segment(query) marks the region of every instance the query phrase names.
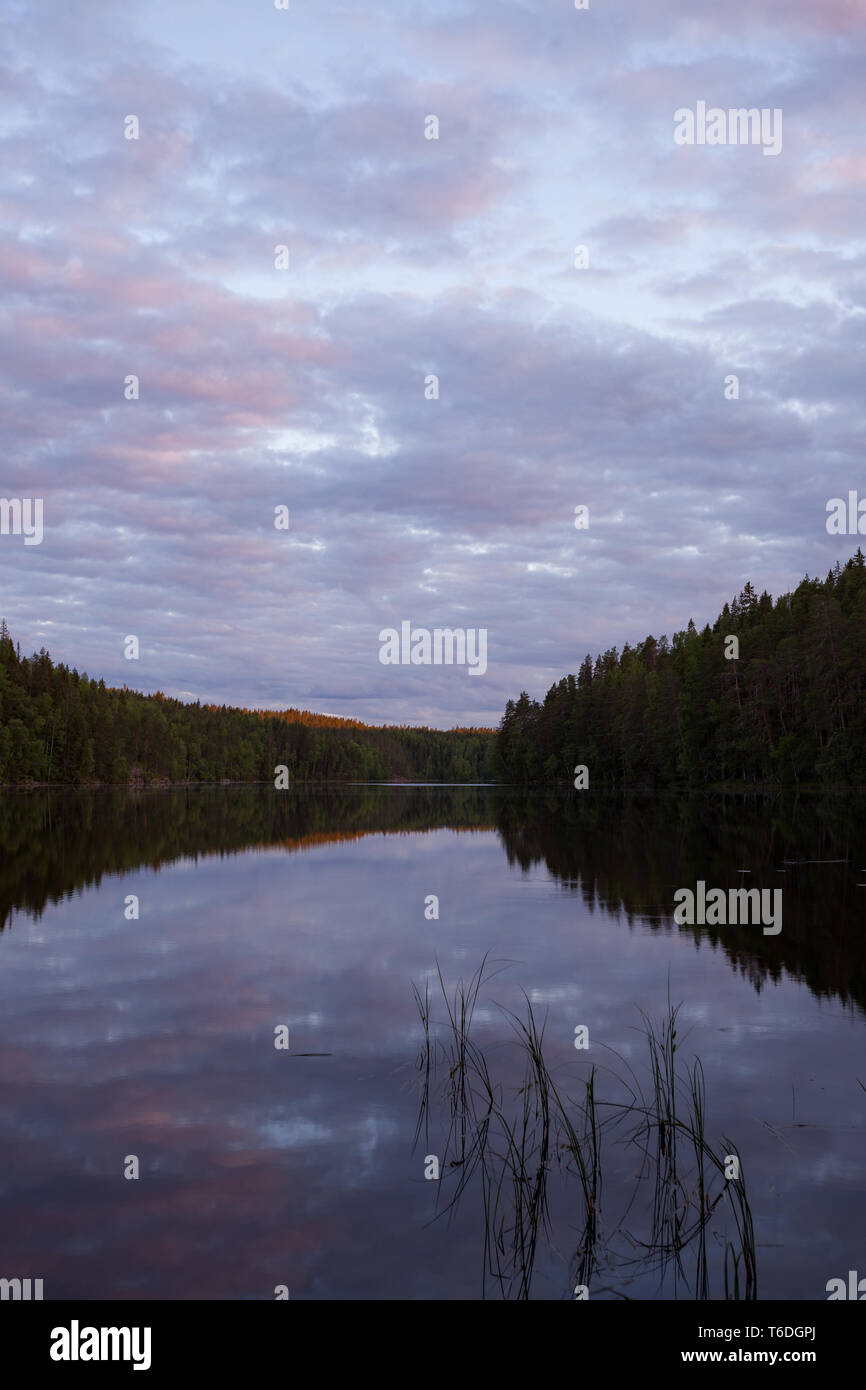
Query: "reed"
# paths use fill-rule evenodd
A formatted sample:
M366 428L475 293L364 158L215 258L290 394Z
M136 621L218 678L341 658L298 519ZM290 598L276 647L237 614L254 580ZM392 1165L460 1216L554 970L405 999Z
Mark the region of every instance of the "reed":
M439 988L445 1007L444 1036L435 1038L429 983L413 990L423 1029L417 1065L423 1076L415 1141L429 1138L434 1092L446 1102L448 1113L435 1220L453 1212L471 1188L480 1192L484 1221L483 1298L492 1278L505 1298L529 1299L540 1248L552 1249L550 1180L558 1168L580 1237L569 1264L569 1279L622 1298L633 1279L655 1270L663 1286L672 1281L675 1295L682 1286L696 1299L711 1298L712 1251L707 1239L710 1220L726 1204L733 1229L721 1252L721 1282L725 1298L754 1299L758 1295L754 1232L741 1155L728 1139L715 1149L707 1137L706 1083L700 1059L683 1064L678 1026L681 1005L668 1004L660 1021L641 1014L647 1049L646 1084L616 1052L620 1068L591 1066L576 1100L554 1079L545 1056L544 1031L525 992L523 1016L504 1010L522 1062L522 1083L511 1092L494 1076L487 1052L470 1035L480 993L492 973L486 955L468 982L458 981L450 994L437 964ZM604 1235L602 1208L604 1154L612 1131L619 1131L618 1140L640 1155L640 1165L627 1208ZM641 1235L626 1224L650 1180L650 1199L642 1204L647 1230ZM726 1156L738 1158L739 1177L725 1178ZM625 1100L600 1094L602 1079L607 1087L625 1095Z

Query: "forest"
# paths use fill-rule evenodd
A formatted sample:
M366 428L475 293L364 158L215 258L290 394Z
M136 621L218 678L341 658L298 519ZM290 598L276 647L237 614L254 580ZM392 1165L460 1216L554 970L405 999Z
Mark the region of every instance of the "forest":
M261 711L178 701L160 693L149 695L111 687L52 661L45 648L28 658L21 655L4 622L0 626L0 784L144 785L186 783L274 781L276 766L286 766L293 781L370 780L485 781L493 745L493 730L479 729L435 730L410 726L379 727L301 710Z
M691 619L682 631L585 658L576 674L564 676L539 703L525 692L509 701L497 731L473 728L443 731L411 726L377 726L301 710L259 711L182 701L110 687L53 661L46 650L22 657L4 622L0 626L0 783L8 785L149 785L170 783L273 782L276 768L285 764L293 781L499 781L520 784L570 782L577 767L585 767L588 786L676 788L749 785L866 786L866 561L860 549L821 580L805 577L795 590L774 600L748 583L714 621L699 631Z
M805 577L795 590L774 600L748 583L713 623L698 631L692 621L670 639L663 636L585 658L577 673L564 676L539 703L524 692L508 703L497 734L492 773L501 780L527 784L572 780L579 766L587 768L586 785L613 787L703 788L722 785L859 786L866 784L866 708L866 563L861 549L821 580Z

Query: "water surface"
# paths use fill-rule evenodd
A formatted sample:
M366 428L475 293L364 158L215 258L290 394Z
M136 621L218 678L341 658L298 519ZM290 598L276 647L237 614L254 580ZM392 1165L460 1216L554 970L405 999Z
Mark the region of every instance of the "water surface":
M544 1054L567 1094L580 1095L591 1064L613 1099L623 1062L646 1076L640 1010L657 1017L679 1000L678 1056L700 1056L706 1080L708 1135L736 1143L754 1223L759 1298L824 1299L827 1280L866 1267L866 1032L865 811L851 800L756 803L731 798L647 799L474 787L348 787L307 789L219 788L131 793L6 793L0 802L0 1276L44 1278L46 1298L272 1299L279 1284L295 1299L514 1297L485 1272L483 1189L474 1178L450 1214L433 1221L454 1189L453 1169L439 1182L424 1180L425 1157L444 1153L451 1117L447 1098L435 1088L414 1148L424 1073L417 1066L423 1035L411 985L468 980L486 954L493 975L481 989L473 1027L503 1087L503 1104L515 1104L524 1066L503 1008L525 1016L525 994L545 1027ZM589 1282L590 1297L694 1297L695 1269L690 1247L679 1273L640 1253L652 1197L633 1149L613 1132L604 1155L597 1255ZM686 928L673 924L674 891L702 879L712 886L783 888L783 931L771 938L757 926ZM551 1229L532 1260L531 1297L572 1298L583 1223L572 1183L551 1161ZM706 1226L710 1297L723 1297L724 1246L735 1237L722 1201ZM575 1026L589 1027L590 1049L574 1049ZM289 1027L290 1051L274 1048L277 1026ZM123 1177L129 1155L139 1158L140 1178ZM447 1039L440 1001L433 1038ZM438 920L424 913L431 894L439 898Z

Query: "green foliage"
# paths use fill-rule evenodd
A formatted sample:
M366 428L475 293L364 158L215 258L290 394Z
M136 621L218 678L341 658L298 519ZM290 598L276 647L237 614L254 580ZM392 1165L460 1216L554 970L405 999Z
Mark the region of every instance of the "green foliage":
M409 727L378 727L298 710L275 712L186 703L157 694L149 696L108 687L60 664L55 666L44 648L30 658L22 658L3 623L0 627L0 783L104 784L202 783L223 780L273 782L275 766L287 765L292 781L365 781L390 780L481 781L490 779L489 763L494 741L491 730L457 729L442 731Z
M589 766L591 786L645 786L668 787L727 784L866 785L866 563L860 549L843 567L837 564L824 581L806 577L795 591L774 601L748 583L713 625L698 632L692 621L672 639L648 637L639 646L584 659L578 678L571 675L552 687L541 704L522 692L517 702L509 701L498 731L492 763L501 779L522 783L568 779L577 763ZM725 658L725 639L733 635L739 640L739 659Z

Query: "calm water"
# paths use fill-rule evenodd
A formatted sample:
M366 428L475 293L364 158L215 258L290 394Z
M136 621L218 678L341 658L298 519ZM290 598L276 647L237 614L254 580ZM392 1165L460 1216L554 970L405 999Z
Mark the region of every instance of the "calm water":
M669 997L681 1003L677 1059L701 1058L706 1082L706 1135L715 1147L736 1146L752 1215L759 1298L824 1299L827 1280L866 1269L866 931L866 814L853 801L625 800L588 793L532 796L495 788L352 787L289 792L227 788L144 793L4 794L0 807L0 1276L44 1278L46 1298L271 1299L282 1284L293 1298L496 1298L515 1291L485 1272L485 1203L480 1171L444 1215L460 1171L450 1165L448 1067L435 1071L418 1140L423 1032L411 986L431 982L434 1040L447 1038L436 963L450 990L489 957L473 1023L506 1108L515 1105L525 1065L504 1009L545 1019L544 1052L563 1094L579 1096L594 1063L597 1094L620 1103L625 1069L648 1081L641 1011L661 1019ZM619 1122L605 1132L589 1297L694 1297L698 1242L684 1242L680 1276L652 1248L653 1178ZM550 1225L531 1261L531 1297L572 1298L585 1222L574 1179L550 1156ZM673 924L673 893L702 879L710 886L783 888L783 931L766 937L759 925L687 928ZM724 1195L703 1228L711 1297L723 1297L724 1249L737 1235ZM680 1201L686 1228L696 1209L688 1170ZM424 1179L426 1155L445 1158L440 1182ZM275 1049L275 1028L289 1027L290 1050ZM574 1049L576 1026L589 1027L589 1049ZM123 1177L128 1155L139 1158L139 1180ZM425 916L425 899L438 895L439 920ZM139 898L139 920L124 916L129 895Z

